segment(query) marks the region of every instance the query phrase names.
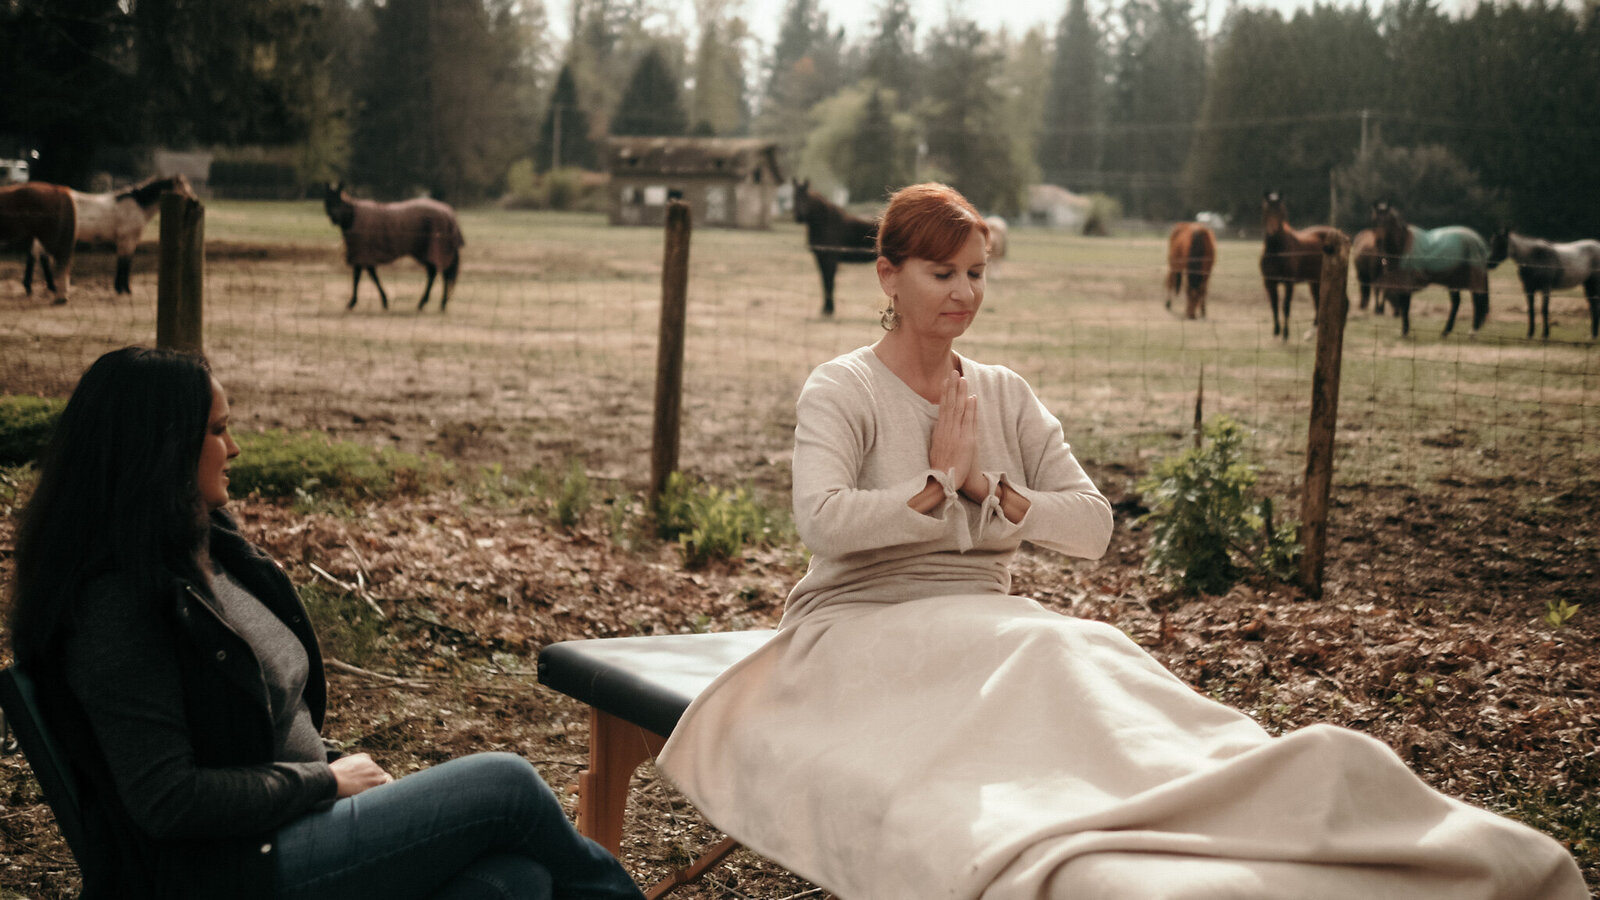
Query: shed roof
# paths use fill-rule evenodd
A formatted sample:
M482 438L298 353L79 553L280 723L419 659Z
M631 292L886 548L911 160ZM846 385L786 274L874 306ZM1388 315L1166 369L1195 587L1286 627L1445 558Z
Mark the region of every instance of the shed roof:
M614 175L627 175L726 176L739 178L762 165L771 169L774 183L781 182L782 177L777 162L777 143L764 138L623 137L608 140L609 168Z

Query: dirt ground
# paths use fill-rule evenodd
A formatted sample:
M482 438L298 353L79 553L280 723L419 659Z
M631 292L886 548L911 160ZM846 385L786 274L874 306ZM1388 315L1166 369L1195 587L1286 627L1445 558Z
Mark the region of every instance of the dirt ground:
M1320 721L1348 725L1385 740L1434 787L1542 827L1568 843L1594 886L1600 883L1600 649L1590 620L1582 614L1558 630L1535 621L1512 586L1539 582L1577 603L1593 593L1596 560L1593 539L1527 516L1508 515L1494 500L1506 485L1461 483L1428 497L1382 489L1347 499L1336 519L1326 598L1315 602L1284 586L1247 582L1224 596L1179 601L1143 571L1143 535L1131 524L1137 499L1113 495L1121 513L1110 553L1099 563L1069 562L1045 553L1023 554L1015 588L1065 613L1112 621L1197 689L1249 712L1274 732ZM587 751L585 709L537 684L533 661L539 646L568 638L771 626L803 564L794 547L753 548L738 563L687 571L674 547L650 542L624 548L591 519L571 531L552 526L542 509L435 496L360 510L357 515L301 514L269 502L239 504L248 531L288 565L299 584L323 583L312 564L347 585L362 584L385 613L389 641L361 675L335 668L328 732L402 773L476 750L507 749L532 759L569 802ZM75 896L76 871L18 754L0 755L0 883L17 895L43 900ZM652 883L721 837L646 764L636 778L623 846L623 859L642 882ZM828 895L770 862L742 850L677 897L792 898ZM1585 489L1551 499L1562 520L1573 524L1596 521L1599 493ZM11 543L8 522L0 527L0 547ZM1096 471L1101 483L1116 483L1115 473Z
M1247 581L1223 596L1179 599L1147 572L1132 456L1088 460L1092 474L1118 507L1118 526L1108 556L1092 564L1024 551L1014 588L1062 612L1115 623L1199 691L1247 711L1274 732L1326 721L1382 738L1434 787L1525 821L1566 842L1594 887L1600 887L1600 581L1600 477L1460 474L1340 484L1330 524L1326 594L1318 601L1284 585ZM798 546L753 547L737 562L689 571L673 546L614 528L604 507L570 530L554 526L543 503L446 491L342 511L304 512L257 499L236 504L250 535L287 564L297 584L343 596L349 587L382 610L376 646L359 646L362 672L334 668L328 734L403 774L473 750L506 749L532 759L569 802L588 749L585 708L537 684L534 661L540 646L569 638L771 627L805 562ZM476 464L560 460L584 450L592 476L638 485L639 435L648 431L649 411L635 385L653 366L647 302L653 271L627 259L553 251L531 261L477 238L473 276L508 286L457 295L448 318L341 308L349 288L328 247L288 250L219 243L210 270L253 304L219 309L211 320L223 372L235 373L241 420L255 427L311 427ZM742 382L779 383L781 399L768 405L717 383L689 397L685 456L702 472L730 472L766 489L787 487L785 453L797 366L762 358L774 334L815 356L858 344L840 325L779 314L793 298L812 305L815 274L800 253L781 270L792 284L713 295L698 306L714 351L745 343ZM30 318L0 368L7 388L60 393L90 355L148 327L146 311L95 293L93 264L84 265L71 322L23 308ZM75 897L77 873L20 755L0 752L0 900ZM651 883L721 837L646 764L635 781L622 858L642 883ZM677 897L787 899L829 895L771 862L742 850ZM536 269L605 281L592 305L522 286ZM373 361L331 371L329 345L311 340L341 322ZM560 353L595 321L606 325L605 357ZM1013 285L1038 268L1041 295L1057 292L1021 235ZM479 371L450 355L470 342L504 358ZM13 519L0 516L0 594L7 589ZM500 334L537 302L541 320L515 342ZM1560 628L1541 620L1549 603L1581 606ZM231 337L247 320L280 349ZM1067 383L1102 361L1085 354L1058 378ZM1108 292L1144 280L1144 271L1115 270ZM416 287L384 272L392 297ZM154 290L152 277L135 266L135 291ZM554 370L577 376L571 387L542 380ZM1280 477L1265 486L1280 497L1293 487ZM1212 299L1218 318L1230 315L1227 296ZM1095 423L1131 417L1117 409Z

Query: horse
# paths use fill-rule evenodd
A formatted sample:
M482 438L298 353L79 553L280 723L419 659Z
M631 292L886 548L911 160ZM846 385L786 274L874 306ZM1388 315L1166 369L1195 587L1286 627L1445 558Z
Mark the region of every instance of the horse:
M94 194L70 191L77 210L76 244L109 244L114 246L117 260L114 287L115 294L131 294L130 279L132 259L146 226L158 210L161 196L169 192L191 199L198 199L186 177L180 174L153 178L119 191ZM26 262L23 278L24 290L30 290L34 265L37 261L47 283L51 282L50 255L40 243L36 242Z
M1193 319L1205 317L1208 280L1216 260L1216 241L1213 229L1197 222L1181 222L1174 225L1169 234L1166 308L1171 311L1173 300L1187 278L1185 319Z
M1402 319L1402 337L1408 336L1411 293L1432 283L1447 287L1452 305L1441 336L1451 334L1459 308L1461 290L1470 291L1473 301L1473 334L1477 332L1487 317L1489 305L1488 246L1477 232L1464 226L1448 226L1427 230L1406 223L1400 212L1387 202L1378 202L1372 206L1371 221L1379 254L1379 274L1374 286L1386 292Z
M459 270L460 249L465 243L453 208L428 197L393 203L383 203L352 198L341 184L325 184L324 199L325 210L331 222L340 228L344 240L346 261L353 269L352 293L346 310L355 307L361 272L365 268L378 290L383 308L388 309L387 296L374 268L403 256L410 256L426 267L427 279L417 310L426 307L437 272L442 268L444 277L440 311L444 313Z
M1378 277L1381 255L1377 249L1375 232L1369 227L1356 233L1352 238L1350 252L1360 292L1360 309L1366 310L1370 299L1375 313L1382 314L1385 310L1386 295L1382 290L1374 291L1373 287ZM1399 315L1396 308L1394 315Z
M877 258L876 242L877 222L855 216L832 204L811 188L809 180L792 179L794 221L806 225L808 244L816 260L822 278L824 297L822 315L831 317L834 312L833 292L836 269L840 262L875 262Z
M1286 204L1278 191L1265 192L1262 207L1263 235L1263 250L1259 265L1273 315L1274 333L1287 341L1289 334L1289 316L1294 287L1297 282L1307 282L1313 301L1313 326L1319 306L1324 240L1336 230L1329 226L1312 226L1298 231L1288 224ZM1280 328L1278 288L1283 285L1282 319Z
M1526 295L1528 307L1528 338L1532 339L1534 331L1534 294L1542 293L1543 339L1549 339L1549 307L1551 291L1582 286L1589 308L1591 323L1591 341L1600 335L1600 241L1586 240L1557 244L1536 237L1525 237L1502 227L1494 233L1489 242L1488 268L1492 269L1509 256L1516 262L1518 275Z
M70 272L77 232L77 210L68 187L41 182L27 182L0 188L0 245L12 247L30 257L36 241L58 260L61 277L59 291L52 275L46 274L47 287L55 294L54 304L67 303L70 286ZM24 292L31 295L31 279L24 279Z
M989 259L993 261L1002 259L1007 255L1009 230L1007 221L1003 217L996 215L983 217L989 228Z

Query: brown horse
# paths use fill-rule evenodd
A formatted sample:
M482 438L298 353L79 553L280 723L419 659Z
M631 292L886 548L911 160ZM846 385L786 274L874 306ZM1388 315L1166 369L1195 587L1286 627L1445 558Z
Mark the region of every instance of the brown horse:
M1171 310L1173 299L1187 279L1185 319L1203 318L1206 313L1206 296L1209 277L1216 261L1216 238L1211 228L1197 222L1180 222L1173 226L1169 235L1166 309Z
M1296 230L1289 225L1286 204L1279 193L1272 191L1265 193L1262 208L1264 244L1260 265L1274 320L1274 335L1281 335L1286 341L1289 335L1289 316L1294 287L1297 282L1307 282L1313 301L1313 326L1316 322L1316 311L1319 304L1324 239L1336 230L1329 226L1317 226ZM1282 318L1280 327L1278 287L1283 285Z
M1352 239L1350 252L1360 291L1360 310L1367 310L1369 299L1373 300L1374 313L1384 313L1386 296L1380 289L1373 298L1374 285L1379 276L1381 255L1376 246L1376 234L1373 229L1367 228L1358 232Z
M115 294L129 294L132 260L145 228L159 209L161 197L169 191L190 199L198 199L185 176L178 174L151 178L138 184L113 192L88 194L76 191L71 192L77 212L76 242L81 245L112 245L116 253ZM25 266L23 281L25 290L31 289L32 274L36 258L47 284L52 282L51 257L37 243Z
M1471 293L1473 304L1472 330L1474 334L1482 327L1489 310L1488 245L1478 233L1465 226L1447 226L1425 230L1407 223L1399 210L1385 201L1373 205L1371 221L1379 254L1379 274L1375 286L1386 293L1402 320L1402 338L1409 334L1410 299L1413 293L1430 284L1443 285L1449 292L1451 307L1442 335L1449 335L1453 329L1463 289Z
M444 277L440 309L444 313L459 270L460 249L465 243L453 209L442 202L425 198L393 203L382 203L352 198L340 185L325 185L325 211L332 222L341 229L346 251L346 261L353 269L352 294L346 309L355 307L362 269L367 271L378 290L383 308L388 309L387 297L374 267L409 255L426 267L427 281L417 310L426 307L437 272L442 268Z
M57 261L60 277L59 290L52 277L47 277L48 288L56 295L53 303L60 304L67 302L70 286L70 272L76 239L77 213L70 189L62 186L39 182L29 182L0 188L0 245L31 255L35 240Z
M832 316L834 311L833 293L836 270L839 262L875 262L877 258L876 241L877 223L851 214L823 198L821 194L811 189L809 180L794 179L792 183L794 221L806 224L808 245L813 253L820 271L824 290L823 316Z

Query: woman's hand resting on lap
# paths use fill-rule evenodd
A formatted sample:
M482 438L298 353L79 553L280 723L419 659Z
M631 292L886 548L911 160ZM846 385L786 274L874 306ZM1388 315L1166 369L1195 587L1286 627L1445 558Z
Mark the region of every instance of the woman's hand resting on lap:
M329 764L335 776L337 785L337 797L342 798L353 796L371 788L393 781L393 777L380 766L366 753L358 753L338 758Z

